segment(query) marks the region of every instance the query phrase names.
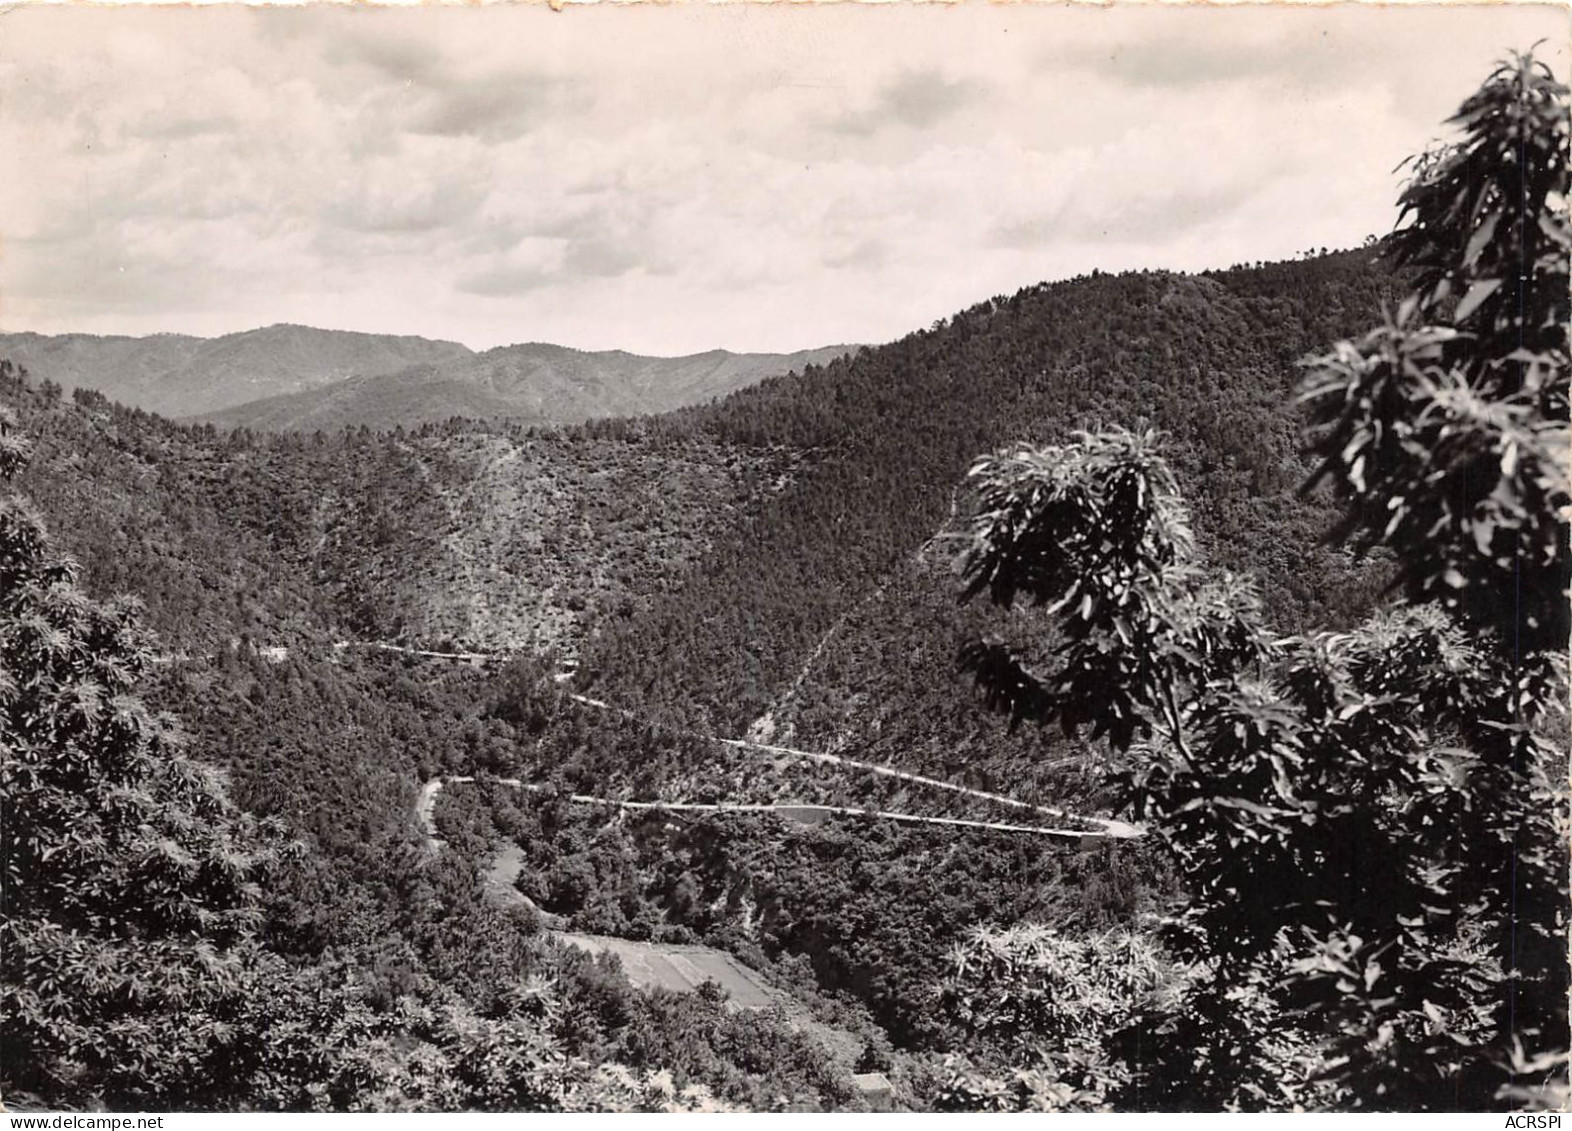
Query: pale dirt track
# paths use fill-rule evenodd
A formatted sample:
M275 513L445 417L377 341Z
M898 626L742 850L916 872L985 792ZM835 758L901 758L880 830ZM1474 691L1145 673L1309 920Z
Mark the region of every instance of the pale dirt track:
M624 808L720 811L751 811L816 809L839 815L863 815L904 822L979 828L1005 832L1081 838L1087 836L1129 839L1142 836L1142 829L1119 820L1071 813L1059 808L1029 802L892 767L828 753L766 743L746 738L722 738L690 731L685 734L744 752L755 752L773 757L787 757L890 778L913 785L940 790L994 804L1031 812L1051 819L1087 825L1086 829L1066 829L924 816L830 806L774 805L728 805L698 806L678 803L617 801L576 794L572 799L577 802L620 806ZM430 651L383 643L362 643L355 646L427 658L476 663L507 658L496 654ZM581 693L569 693L567 699L580 705L637 719L635 713ZM573 673L558 673L558 682L565 682ZM352 646L347 641L337 647Z

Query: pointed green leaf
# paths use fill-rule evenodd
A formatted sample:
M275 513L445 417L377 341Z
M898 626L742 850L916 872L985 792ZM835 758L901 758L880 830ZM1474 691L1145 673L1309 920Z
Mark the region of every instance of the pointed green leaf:
M1459 304L1454 317L1456 321L1461 322L1467 319L1480 305L1501 287L1501 279L1489 279L1475 281Z
M1501 216L1501 212L1492 212L1474 233L1465 250L1464 265L1471 268L1493 237Z

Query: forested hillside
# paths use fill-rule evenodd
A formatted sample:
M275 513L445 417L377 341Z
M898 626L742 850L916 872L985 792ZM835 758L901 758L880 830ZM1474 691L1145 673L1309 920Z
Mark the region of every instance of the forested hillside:
M952 547L934 534L955 534L962 474L975 453L1011 439L1052 436L1107 420L1145 418L1173 435L1176 464L1198 500L1203 531L1226 561L1260 567L1270 607L1287 628L1322 617L1335 621L1365 600L1343 559L1317 545L1330 511L1295 494L1304 471L1288 400L1299 356L1378 310L1394 284L1370 250L1200 277L1148 273L1051 283L979 305L930 330L743 390L719 403L646 420L544 430L450 420L378 435L363 428L279 437L174 425L86 390L50 401L48 369L30 371L33 391L18 402L39 449L25 483L84 562L96 590L136 589L173 646L250 630L277 636L309 604L326 631L486 650L529 651L571 640L585 623L604 629L588 677L688 718L743 728L766 711L842 614L884 621L866 601L910 602L922 576L942 574Z
M899 342L740 393L715 407L679 412L667 425L731 442L781 444L828 453L643 615L611 626L588 655L588 678L609 696L632 697L674 718L736 734L766 716L811 742L884 740L895 750L916 743L950 765L979 760L986 728L964 709L952 671L957 647L985 613L957 613L946 571L965 508L963 473L977 453L1014 440L1062 438L1074 428L1145 420L1169 434L1174 465L1195 501L1201 535L1225 564L1255 570L1271 617L1286 631L1316 623L1341 624L1367 607L1379 588L1370 568L1321 543L1334 515L1325 501L1298 495L1306 471L1290 401L1305 352L1368 321L1394 292L1395 279L1368 248L1305 261L1192 277L1155 273L1092 277L1036 287L982 304ZM822 643L795 692L787 692Z
M115 401L172 417L202 414L262 398L297 393L362 375L387 373L417 364L447 362L467 357L471 352L461 344L409 336L377 335L281 324L209 339L177 334L158 334L145 337L20 333L0 334L0 356L39 373L68 391L80 388L96 391Z
M510 426L456 423L381 436L359 429L334 435L264 437L177 425L82 390L62 399L40 380L7 390L37 446L23 484L50 516L97 592L137 592L171 651L197 652L246 633L259 644L290 645L297 637L391 641L510 652L575 649L588 625L605 616L628 616L701 556L713 533L789 480L800 457L779 448L641 439L637 427L541 434Z
M766 817L703 817L681 832L500 792L449 790L436 816L451 845L428 867L412 815L419 783L443 774L517 775L554 791L674 801L824 803L997 822L1039 817L896 778L713 742L734 734L916 771L1055 807L1063 826L1107 803L1091 748L1030 728L1005 734L957 680L958 646L992 624L988 611L956 606L949 566L972 501L961 475L976 453L1013 438L1051 437L1108 420L1146 418L1170 431L1178 469L1198 499L1203 535L1225 561L1255 565L1269 582L1268 606L1286 627L1352 617L1374 597L1379 572L1320 546L1330 510L1294 493L1303 476L1288 399L1300 353L1371 316L1395 281L1366 251L1214 276L1091 276L991 301L908 338L663 417L547 429L454 420L410 430L271 436L176 424L83 391L62 398L39 372L4 386L35 451L21 482L97 594L136 593L159 636L149 698L180 715L204 753L230 769L239 805L283 820L306 848L270 887L266 907L278 945L303 956L341 947L376 958L379 979L427 979L475 998L475 922L498 923L477 881L498 843L522 846L524 894L582 931L724 946L807 998L829 993L838 1025L869 1035L869 1063L893 1071L913 1103L933 1104L944 1079L935 1057L962 1038L929 1015L950 947L975 923L1129 924L1160 906L1172 884L1159 861L1133 843L1081 855L1050 840L862 822L800 829ZM513 663L480 669L363 650L371 642L515 656ZM573 686L633 712L590 708L554 678L557 664L580 658ZM738 1101L753 1097L720 1069L691 1074ZM813 1103L850 1102L823 1076ZM545 958L570 988L575 959Z
M620 351L583 351L545 343L530 343L493 349L436 364L418 365L360 376L310 390L263 399L203 415L202 420L227 428L241 427L257 431L337 431L346 426L368 426L375 429L409 428L459 417L474 419L508 418L526 422L576 423L591 419L657 413L718 398L761 380L838 357L846 347L827 347L786 354L741 354L720 350L680 357L647 357Z

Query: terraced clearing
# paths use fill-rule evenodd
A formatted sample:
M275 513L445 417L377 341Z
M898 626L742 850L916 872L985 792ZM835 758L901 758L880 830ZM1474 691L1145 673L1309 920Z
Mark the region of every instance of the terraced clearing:
M774 988L757 973L726 952L705 946L688 944L660 944L548 929L547 936L594 955L615 954L630 984L642 990L663 989L681 993L693 993L706 981L713 981L727 992L731 1006L740 1009L765 1009L777 1005L785 1010L790 1026L811 1036L849 1071L855 1065L864 1045L859 1037L815 1020L801 1002L784 992ZM517 845L506 845L492 859L483 877L485 896L502 905L532 907L550 929L560 924L560 917L541 911L514 886L523 862L523 852Z
M656 944L605 936L550 930L548 934L559 941L597 955L615 953L631 983L643 989L662 988L680 992L695 992L707 979L715 982L727 991L733 1004L742 1008L764 1008L783 998L758 975L728 953L700 945ZM510 844L496 852L482 879L487 897L504 906L534 906L515 886L524 858L521 848ZM558 917L547 914L542 916L549 922Z
M680 992L695 992L704 981L713 981L726 990L733 1004L742 1008L765 1008L781 998L760 976L727 953L700 945L661 944L566 932L553 932L553 938L593 954L616 954L630 982L643 989L662 988Z

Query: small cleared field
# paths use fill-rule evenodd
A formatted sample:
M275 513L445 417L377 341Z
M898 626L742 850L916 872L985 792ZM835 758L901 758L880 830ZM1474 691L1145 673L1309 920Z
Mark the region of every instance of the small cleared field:
M593 954L617 954L630 983L646 989L659 987L679 992L694 992L705 980L712 980L726 990L734 1004L743 1008L762 1008L771 1005L779 996L753 971L725 952L699 945L656 944L604 936L552 931L553 938ZM528 904L527 900L513 887L523 863L523 853L517 846L507 845L493 859L482 880L488 897L505 906Z
M664 988L680 992L693 992L706 980L714 981L726 990L735 1005L745 1008L764 1008L773 1003L777 995L760 976L726 953L705 946L658 944L601 936L556 932L554 938L594 954L612 953L617 955L630 982L641 988Z
M693 992L706 980L712 980L726 990L735 1008L758 1009L777 1005L785 1007L789 1025L812 1036L847 1071L853 1067L864 1043L857 1036L814 1019L803 1004L788 994L771 988L758 974L727 953L706 946L647 943L611 937L563 932L550 932L555 939L593 954L617 954L630 983L642 989L663 988L679 992Z

